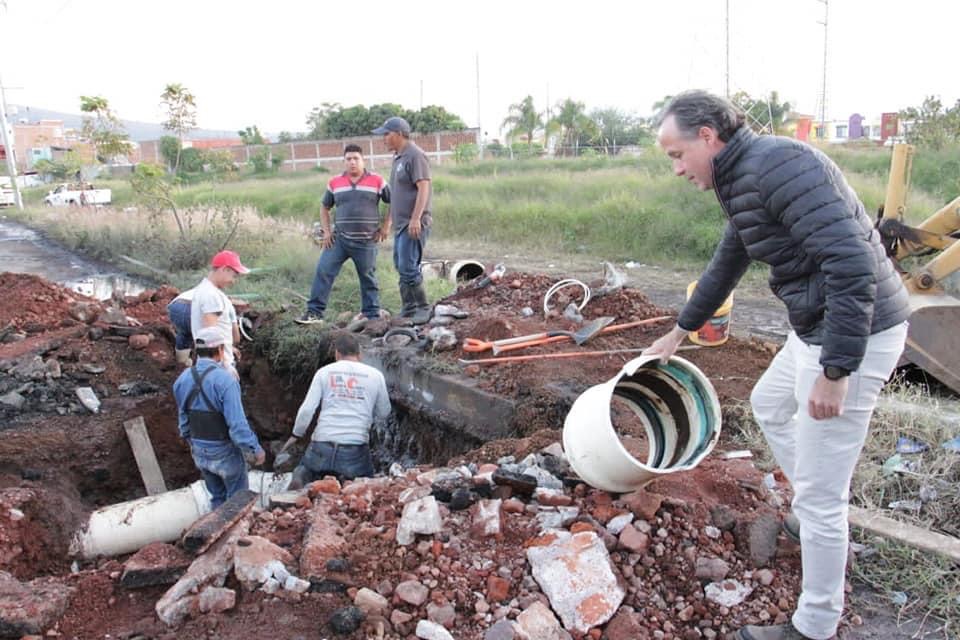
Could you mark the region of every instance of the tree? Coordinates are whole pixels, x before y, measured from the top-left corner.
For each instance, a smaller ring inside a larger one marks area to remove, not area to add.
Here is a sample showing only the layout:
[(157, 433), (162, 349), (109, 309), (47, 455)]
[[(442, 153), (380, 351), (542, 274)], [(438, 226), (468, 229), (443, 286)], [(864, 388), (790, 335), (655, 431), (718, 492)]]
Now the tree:
[(173, 171), (174, 165), (179, 162), (180, 155), (182, 148), (182, 144), (180, 140), (173, 136), (162, 136), (159, 141), (159, 151), (161, 156), (167, 164), (168, 170)]
[(784, 118), (791, 108), (790, 103), (785, 102), (781, 103), (777, 91), (772, 91), (767, 98), (760, 99), (754, 98), (742, 90), (731, 97), (731, 101), (744, 112), (747, 124), (757, 132), (778, 133), (782, 131)]
[(944, 108), (940, 99), (929, 95), (919, 107), (910, 107), (900, 112), (900, 120), (911, 121), (909, 125), (905, 127), (905, 138), (908, 143), (929, 148), (935, 150), (939, 150), (951, 144), (960, 143), (960, 99), (950, 108)]
[(77, 152), (72, 150), (65, 153), (61, 160), (57, 161), (41, 159), (34, 163), (34, 169), (41, 175), (45, 177), (50, 177), (56, 180), (72, 180), (73, 178), (82, 167), (82, 160)]
[(307, 134), (307, 139), (323, 139), (328, 137), (326, 122), (330, 114), (343, 109), (339, 103), (323, 102), (320, 107), (314, 107), (307, 116), (306, 121), (308, 129)]
[(561, 142), (560, 155), (576, 155), (580, 147), (589, 144), (589, 140), (599, 132), (594, 121), (587, 116), (584, 103), (575, 101), (569, 97), (557, 105), (557, 114), (545, 126), (548, 133), (558, 132)]
[(167, 118), (162, 124), (163, 128), (176, 134), (179, 144), (178, 151), (172, 168), (175, 174), (179, 169), (181, 153), (185, 134), (196, 128), (196, 108), (194, 95), (180, 83), (173, 83), (166, 86), (164, 91), (161, 95), (161, 105), (165, 107), (167, 112)]
[(120, 121), (110, 108), (107, 100), (100, 96), (81, 96), (81, 111), (91, 116), (83, 118), (81, 134), (94, 148), (97, 159), (101, 162), (107, 163), (119, 156), (128, 155), (132, 150), (133, 146), (124, 130)]
[(459, 131), (465, 129), (466, 125), (460, 117), (447, 111), (441, 106), (433, 105), (429, 105), (412, 114), (410, 124), (413, 131), (424, 133), (430, 133), (440, 131)]
[(244, 145), (262, 145), (267, 143), (259, 130), (258, 126), (254, 125), (252, 126), (248, 126), (243, 130), (239, 130), (238, 134)]
[(181, 238), (186, 238), (187, 232), (172, 196), (172, 185), (167, 179), (165, 170), (162, 166), (149, 163), (139, 163), (130, 179), (131, 186), (135, 193), (147, 201), (148, 207), (158, 214), (169, 207), (177, 225)]
[(534, 137), (537, 131), (543, 128), (544, 124), (542, 115), (536, 111), (532, 96), (528, 95), (520, 103), (511, 104), (508, 109), (508, 115), (500, 126), (505, 129), (508, 139), (520, 136), (525, 137), (528, 149), (532, 147)]
[(595, 143), (605, 148), (607, 153), (611, 153), (610, 147), (614, 146), (613, 153), (617, 146), (646, 144), (652, 140), (652, 133), (643, 119), (635, 115), (623, 112), (615, 108), (609, 107), (592, 110), (589, 116), (597, 128), (597, 136)]

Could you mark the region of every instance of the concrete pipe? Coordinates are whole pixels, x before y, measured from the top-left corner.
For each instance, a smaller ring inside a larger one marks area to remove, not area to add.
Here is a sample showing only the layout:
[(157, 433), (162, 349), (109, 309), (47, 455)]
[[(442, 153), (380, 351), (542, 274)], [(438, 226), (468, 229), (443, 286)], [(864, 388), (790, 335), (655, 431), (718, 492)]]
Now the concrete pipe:
[[(672, 357), (668, 365), (660, 365), (658, 356), (642, 356), (627, 363), (618, 374), (606, 382), (589, 388), (576, 399), (565, 420), (563, 438), (565, 452), (572, 467), (585, 482), (596, 488), (621, 493), (635, 490), (659, 476), (693, 469), (712, 450), (719, 438), (721, 426), (721, 410), (715, 390), (705, 375), (693, 364), (679, 357)], [(645, 460), (637, 459), (626, 449), (611, 419), (611, 406), (615, 397), (634, 413), (641, 424), (648, 446)]]
[(484, 275), (485, 271), (484, 265), (474, 260), (459, 260), (450, 265), (447, 272), (449, 280), (454, 283), (468, 282)]
[[(172, 542), (178, 540), (184, 531), (202, 516), (211, 511), (210, 495), (201, 479), (186, 487), (157, 495), (104, 507), (91, 513), (88, 521), (74, 536), (70, 546), (70, 554), (88, 559), (100, 556), (114, 556), (133, 552), (152, 542)], [(260, 493), (260, 506), (266, 506), (269, 496), (283, 492), (290, 483), (291, 473), (275, 474), (255, 470), (247, 472), (250, 490)]]

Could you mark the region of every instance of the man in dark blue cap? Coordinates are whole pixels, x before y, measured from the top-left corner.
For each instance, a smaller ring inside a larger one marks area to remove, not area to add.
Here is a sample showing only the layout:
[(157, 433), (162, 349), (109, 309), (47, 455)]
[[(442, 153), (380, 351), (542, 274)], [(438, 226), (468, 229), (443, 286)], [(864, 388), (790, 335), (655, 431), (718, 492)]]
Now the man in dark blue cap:
[(391, 202), (387, 225), (392, 224), (395, 229), (393, 262), (399, 274), (399, 283), (402, 305), (400, 317), (413, 324), (424, 324), (430, 320), (431, 309), (426, 297), (420, 266), (423, 252), (432, 224), (431, 207), (431, 179), (429, 163), (423, 150), (409, 139), (411, 128), (408, 122), (400, 117), (391, 117), (386, 120), (382, 126), (372, 131), (377, 135), (383, 135), (386, 146), (395, 154), (390, 177)]

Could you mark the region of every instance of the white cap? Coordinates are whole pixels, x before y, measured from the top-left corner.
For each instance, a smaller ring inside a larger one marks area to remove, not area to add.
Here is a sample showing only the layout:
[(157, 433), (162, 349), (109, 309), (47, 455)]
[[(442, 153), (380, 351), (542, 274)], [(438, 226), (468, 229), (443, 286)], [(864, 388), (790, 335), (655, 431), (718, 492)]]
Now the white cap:
[(213, 326), (209, 327), (203, 327), (194, 334), (194, 341), (197, 348), (214, 348), (225, 344), (225, 339), (223, 331), (218, 327)]

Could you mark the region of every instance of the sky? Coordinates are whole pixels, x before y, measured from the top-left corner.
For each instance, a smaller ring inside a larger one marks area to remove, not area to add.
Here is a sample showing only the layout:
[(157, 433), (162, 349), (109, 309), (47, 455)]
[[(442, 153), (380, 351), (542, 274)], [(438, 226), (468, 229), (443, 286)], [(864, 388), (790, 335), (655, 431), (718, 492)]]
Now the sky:
[[(510, 105), (531, 94), (539, 110), (569, 97), (585, 103), (587, 108), (612, 107), (647, 116), (656, 101), (685, 89), (700, 88), (723, 94), (726, 87), (726, 7), (729, 3), (729, 87), (758, 96), (773, 90), (803, 113), (818, 114), (823, 71), (823, 0), (720, 0), (571, 2), (531, 0), (347, 2), (275, 0), (0, 0), (0, 75), (10, 103), (78, 113), (80, 95), (103, 95), (121, 118), (154, 122), (164, 119), (158, 98), (167, 83), (181, 83), (196, 95), (199, 127), (233, 130), (256, 124), (266, 132), (304, 131), (307, 112), (326, 101), (349, 105), (394, 102), (413, 109), (436, 103), (461, 116), (469, 127), (480, 126), (489, 138), (498, 138)], [(843, 120), (856, 111), (869, 118), (921, 103), (926, 95), (937, 95), (949, 106), (960, 97), (960, 83), (949, 81), (956, 58), (955, 24), (960, 23), (960, 3), (937, 0), (829, 0), (827, 52), (827, 118)]]

